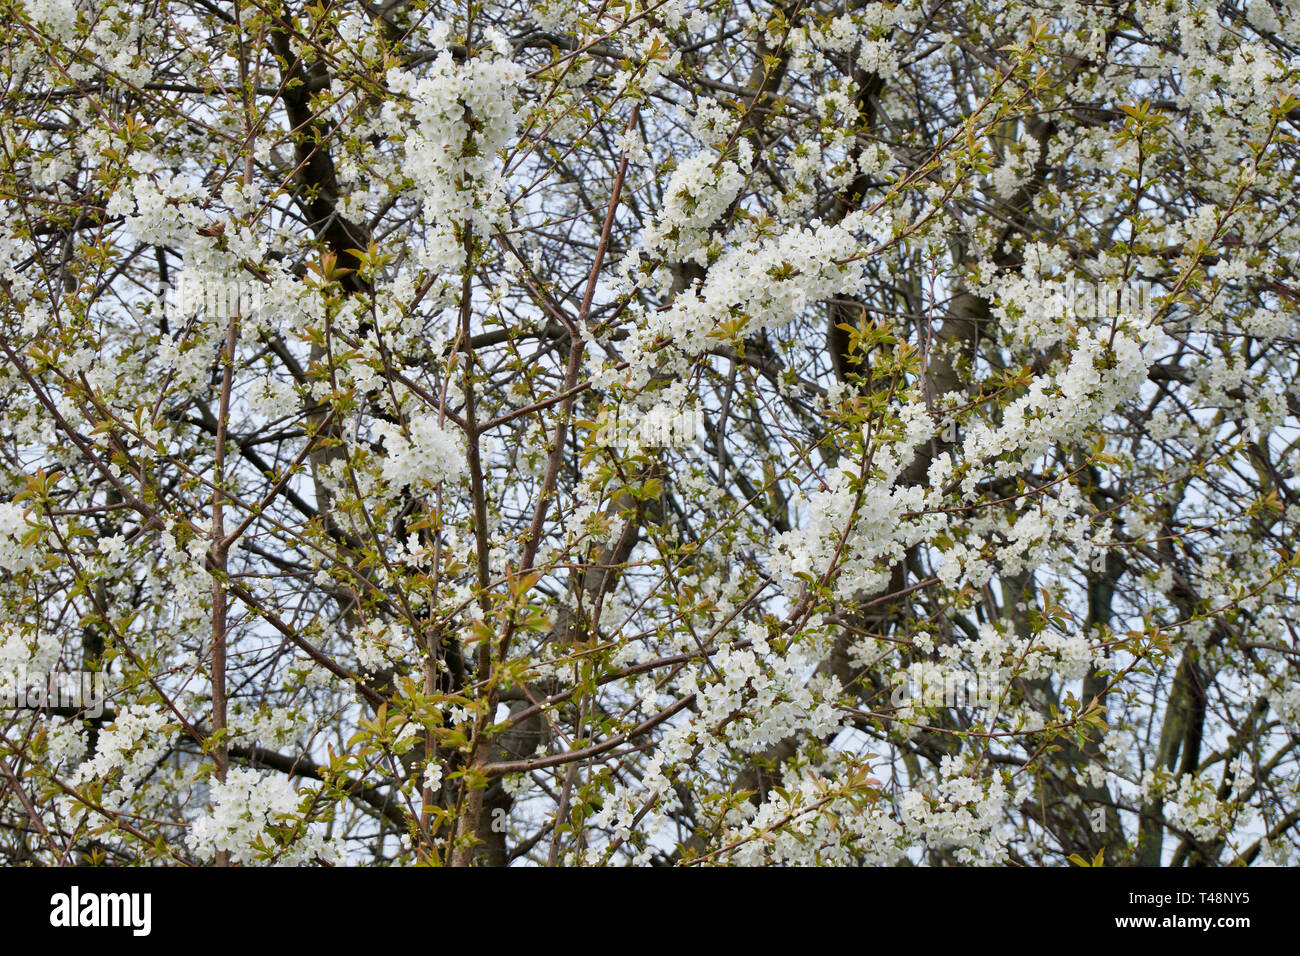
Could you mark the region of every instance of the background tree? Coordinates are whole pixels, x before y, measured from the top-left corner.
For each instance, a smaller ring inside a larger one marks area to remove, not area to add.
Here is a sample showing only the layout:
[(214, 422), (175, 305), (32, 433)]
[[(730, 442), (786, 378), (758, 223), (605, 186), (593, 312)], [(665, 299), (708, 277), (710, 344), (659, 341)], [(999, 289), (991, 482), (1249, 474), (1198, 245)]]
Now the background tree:
[(51, 863), (1064, 863), (1230, 865), (1294, 859), (1297, 801), (1296, 476), (1296, 87), (1299, 29), (1278, 2), (822, 2), (264, 3), (257, 0), (5, 0), (0, 172), (0, 661), (11, 685), (48, 671), (102, 673), (111, 691), (101, 716), (55, 702), (0, 718), (0, 860)]

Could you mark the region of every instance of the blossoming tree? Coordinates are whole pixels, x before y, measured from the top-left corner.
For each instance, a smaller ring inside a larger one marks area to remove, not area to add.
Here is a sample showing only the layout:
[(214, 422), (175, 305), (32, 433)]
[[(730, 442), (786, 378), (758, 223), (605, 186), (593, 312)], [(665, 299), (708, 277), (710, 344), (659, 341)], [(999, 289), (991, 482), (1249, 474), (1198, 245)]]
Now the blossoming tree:
[[(1, 0), (8, 43), (0, 60), (0, 694), (0, 860), (48, 863), (697, 864), (817, 863), (1234, 864), (1292, 860), (1297, 844), (1297, 416), (1300, 227), (1294, 193), (1300, 27), (1277, 0), (845, 2), (405, 0)], [(33, 693), (33, 676), (91, 673), (103, 706)]]

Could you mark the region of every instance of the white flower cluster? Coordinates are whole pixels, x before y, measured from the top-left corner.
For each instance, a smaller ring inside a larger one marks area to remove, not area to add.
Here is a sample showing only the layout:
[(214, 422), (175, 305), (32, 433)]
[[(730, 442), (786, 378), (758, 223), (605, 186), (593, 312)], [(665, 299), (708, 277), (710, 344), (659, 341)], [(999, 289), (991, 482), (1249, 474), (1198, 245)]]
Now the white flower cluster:
[(384, 479), (394, 491), (408, 484), (415, 493), (429, 490), (441, 481), (456, 478), (467, 470), (464, 447), (452, 434), (440, 427), (435, 414), (415, 415), (408, 419), (406, 433), (393, 424), (382, 422), (375, 425), (375, 431), (383, 438), (386, 455), (383, 460), (382, 471)]
[(1103, 663), (1105, 653), (1083, 633), (1061, 634), (1048, 630), (1020, 643), (1023, 648), (1023, 660), (1018, 667), (1018, 676), (1028, 679), (1057, 678), (1062, 681), (1070, 681), (1083, 678), (1094, 663)]
[(183, 627), (187, 624), (204, 620), (207, 614), (206, 607), (210, 597), (211, 581), (206, 568), (207, 542), (200, 538), (194, 538), (182, 549), (171, 530), (167, 529), (159, 537), (159, 548), (155, 558), (157, 563), (150, 576), (154, 594), (153, 600), (158, 601), (164, 589), (168, 598), (161, 602), (160, 617), (171, 627)]
[(211, 786), (212, 812), (195, 820), (186, 842), (191, 850), (204, 859), (211, 859), (217, 851), (228, 851), (232, 863), (248, 865), (267, 862), (270, 854), (275, 853), (274, 863), (289, 865), (320, 857), (329, 860), (339, 859), (339, 849), (311, 830), (283, 851), (268, 831), (271, 826), (292, 825), (296, 820), (300, 797), (288, 779), (278, 774), (262, 774), (250, 769), (238, 768), (230, 770), (224, 783), (214, 781)]
[(194, 237), (194, 227), (207, 225), (206, 216), (193, 201), (202, 193), (199, 186), (187, 176), (173, 174), (155, 157), (147, 153), (133, 153), (128, 161), (137, 175), (118, 188), (110, 198), (106, 208), (107, 216), (125, 216), (127, 230), (141, 242), (185, 248)]
[(898, 71), (900, 64), (898, 53), (893, 43), (887, 37), (873, 40), (863, 40), (858, 57), (858, 65), (864, 71), (877, 74), (883, 78), (891, 77)]
[(1286, 335), (1293, 335), (1296, 321), (1294, 313), (1275, 309), (1269, 309), (1260, 307), (1248, 314), (1242, 315), (1239, 320), (1243, 331), (1252, 336), (1267, 341)]
[[(898, 410), (905, 430), (899, 440), (885, 447), (875, 446), (874, 462), (881, 472), (858, 494), (853, 490), (860, 466), (853, 462), (844, 463), (827, 476), (824, 488), (808, 496), (797, 489), (790, 503), (808, 518), (804, 524), (773, 539), (768, 568), (792, 581), (806, 575), (823, 576), (838, 553), (839, 561), (835, 589), (845, 600), (882, 586), (889, 580), (889, 566), (902, 558), (908, 549), (945, 531), (949, 521), (937, 507), (941, 500), (936, 490), (921, 485), (896, 487), (897, 477), (917, 446), (934, 435), (935, 425), (920, 402), (912, 402)], [(932, 470), (931, 485), (940, 485), (942, 469)]]
[(285, 707), (263, 707), (247, 713), (236, 704), (228, 716), (228, 725), (232, 740), (238, 738), (242, 741), (262, 743), (272, 746), (284, 745), (293, 742), (301, 724), (301, 718), (295, 710)]
[(955, 858), (961, 863), (990, 865), (1005, 862), (1007, 834), (1001, 823), (1007, 806), (1023, 800), (1028, 792), (1009, 795), (1000, 775), (995, 773), (983, 780), (971, 777), (961, 762), (945, 755), (941, 761), (941, 775), (928, 794), (921, 788), (908, 790), (899, 801), (897, 818), (912, 839), (919, 839), (927, 845), (938, 848), (957, 848)]
[(1110, 533), (1105, 526), (1094, 528), (1090, 509), (1074, 485), (1060, 485), (1025, 505), (1018, 515), (1004, 511), (987, 511), (970, 522), (967, 536), (947, 548), (937, 574), (946, 586), (954, 587), (963, 581), (980, 588), (990, 580), (995, 570), (1003, 574), (1018, 574), (1027, 569), (1088, 565), (1110, 544)]
[(702, 286), (677, 295), (668, 309), (645, 314), (628, 336), (625, 355), (631, 366), (629, 386), (642, 387), (662, 358), (655, 346), (661, 338), (669, 338), (686, 355), (698, 354), (710, 345), (710, 335), (717, 332), (720, 322), (740, 319), (739, 335), (789, 324), (811, 305), (829, 297), (861, 291), (863, 271), (857, 255), (860, 251), (859, 231), (873, 234), (882, 228), (878, 222), (856, 212), (833, 226), (817, 222), (807, 227), (792, 229), (771, 240), (742, 242), (722, 255), (710, 268)]
[(706, 143), (724, 142), (730, 138), (736, 123), (735, 111), (727, 109), (709, 97), (701, 97), (688, 115), (691, 134), (694, 138)]
[(60, 646), (57, 636), (48, 632), (27, 633), (14, 622), (0, 623), (0, 693), (13, 693), (21, 683), (34, 675), (46, 675), (52, 670), (59, 656)]
[[(1252, 781), (1248, 763), (1239, 757), (1228, 764), (1233, 773), (1233, 786), (1227, 799), (1221, 800), (1216, 793), (1221, 782), (1193, 773), (1179, 775), (1175, 786), (1170, 782), (1159, 788), (1166, 794), (1162, 812), (1171, 825), (1185, 829), (1199, 840), (1208, 841), (1220, 836), (1231, 826), (1235, 801), (1240, 799), (1241, 793)], [(1248, 820), (1238, 819), (1237, 824), (1245, 824)]]
[(65, 42), (72, 40), (77, 31), (78, 5), (74, 0), (42, 0), (34, 5), (36, 21), (54, 36)]
[(353, 646), (361, 667), (370, 670), (383, 668), (408, 651), (403, 629), (395, 623), (373, 622), (354, 629), (351, 634)]
[(49, 721), (45, 726), (47, 751), (46, 758), (52, 766), (65, 765), (70, 766), (78, 762), (85, 756), (87, 744), (85, 729), (74, 721)]
[(657, 221), (646, 229), (643, 239), (646, 249), (662, 253), (668, 261), (695, 260), (702, 265), (706, 263), (710, 228), (718, 221), (735, 199), (744, 183), (745, 177), (740, 168), (730, 160), (719, 162), (712, 153), (705, 151), (683, 161), (673, 173), (665, 189), (665, 200)]
[[(113, 723), (99, 732), (95, 756), (79, 765), (70, 782), (78, 785), (94, 780), (105, 781), (117, 773), (116, 788), (103, 794), (102, 804), (109, 809), (118, 809), (128, 804), (139, 781), (153, 770), (170, 747), (171, 733), (167, 732), (168, 714), (143, 705), (131, 704), (119, 708)], [(85, 813), (87, 808), (70, 797), (70, 812)]]
[(834, 783), (812, 769), (796, 779), (785, 779), (782, 791), (769, 790), (750, 820), (730, 826), (719, 841), (723, 846), (736, 848), (719, 862), (742, 866), (779, 865), (896, 865), (900, 856), (900, 828), (888, 815), (885, 801), (876, 801), (867, 806), (830, 791)]
[[(806, 680), (812, 662), (796, 650), (784, 655), (754, 653), (753, 649), (723, 647), (712, 659), (717, 670), (716, 679), (697, 683), (695, 676), (684, 679), (681, 688), (682, 693), (696, 692), (698, 726), (726, 724), (729, 745), (743, 752), (757, 752), (796, 731), (805, 730), (818, 738), (839, 730), (840, 713), (826, 701), (834, 700), (839, 688), (834, 678)], [(700, 741), (704, 744), (703, 754), (706, 760), (715, 742)]]
[[(1040, 457), (1055, 443), (1082, 433), (1134, 395), (1145, 381), (1161, 341), (1158, 334), (1146, 339), (1119, 331), (1111, 338), (1109, 328), (1079, 329), (1067, 367), (1058, 373), (1035, 377), (1025, 394), (1005, 409), (1000, 427), (971, 426), (962, 447), (968, 461), (990, 460), (1005, 455), (1006, 459), (993, 466), (996, 476), (1011, 475)], [(970, 495), (983, 476), (973, 471), (966, 479), (963, 490)]]
[(1228, 87), (1244, 99), (1255, 99), (1265, 103), (1271, 99), (1287, 72), (1287, 68), (1278, 62), (1271, 50), (1262, 43), (1250, 42), (1233, 51), (1232, 60), (1225, 77)]
[[(477, 56), (459, 65), (445, 49), (421, 76), (394, 68), (386, 76), (391, 93), (410, 98), (409, 106), (401, 110), (393, 100), (384, 105), (384, 122), (393, 133), (406, 136), (406, 168), (423, 203), (425, 217), (435, 228), (436, 235), (429, 239), (431, 258), (457, 263), (464, 256), (455, 239), (454, 227), (468, 223), (476, 235), (488, 235), (509, 224), (509, 214), (504, 201), (504, 184), (497, 155), (515, 135), (521, 114), (515, 105), (516, 92), (525, 75), (522, 68), (503, 57)], [(510, 50), (502, 39), (498, 52)]]
[(578, 14), (577, 9), (579, 5), (571, 0), (538, 0), (540, 1), (529, 5), (529, 14), (532, 19), (542, 30), (554, 32), (564, 32), (576, 19)]
[(29, 545), (24, 545), (23, 540), (32, 529), (25, 518), (26, 510), (22, 506), (11, 502), (0, 502), (0, 568), (11, 573), (16, 573), (27, 569), (34, 564), (38, 556), (37, 549)]
[(1015, 149), (1009, 151), (1004, 160), (990, 175), (990, 182), (995, 193), (1004, 198), (1009, 198), (1030, 179), (1033, 163), (1037, 161), (1041, 147), (1038, 141), (1026, 132), (1021, 138)]

